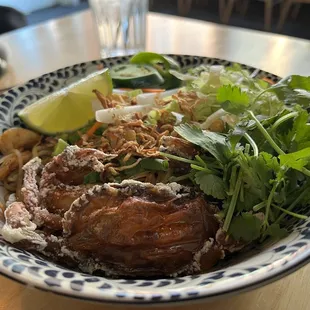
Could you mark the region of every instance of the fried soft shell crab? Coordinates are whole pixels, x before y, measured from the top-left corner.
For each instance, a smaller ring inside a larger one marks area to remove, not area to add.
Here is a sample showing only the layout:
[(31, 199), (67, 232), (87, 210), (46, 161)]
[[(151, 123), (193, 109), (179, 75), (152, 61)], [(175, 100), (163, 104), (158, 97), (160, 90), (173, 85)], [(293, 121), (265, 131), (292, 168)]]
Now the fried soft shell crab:
[(207, 270), (225, 256), (225, 247), (215, 240), (221, 226), (215, 216), (217, 209), (214, 205), (207, 203), (203, 197), (192, 189), (175, 183), (154, 185), (126, 179), (120, 183), (106, 183), (102, 185), (83, 184), (83, 177), (91, 171), (103, 172), (109, 163), (116, 155), (89, 148), (82, 149), (76, 146), (71, 146), (43, 167), (40, 158), (34, 158), (23, 167), (24, 172), (21, 201), (11, 203), (5, 211), (5, 222), (1, 230), (3, 237), (8, 241), (27, 249), (35, 250), (58, 261), (67, 263), (72, 267), (77, 267), (86, 272), (104, 271), (109, 276), (175, 276), (181, 274), (191, 274)]

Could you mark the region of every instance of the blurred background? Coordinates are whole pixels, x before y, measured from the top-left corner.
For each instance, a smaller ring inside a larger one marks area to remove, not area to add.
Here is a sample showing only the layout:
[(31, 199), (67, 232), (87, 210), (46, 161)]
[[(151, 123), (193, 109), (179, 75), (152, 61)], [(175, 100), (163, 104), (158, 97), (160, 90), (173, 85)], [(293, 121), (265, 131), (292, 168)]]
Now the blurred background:
[[(307, 39), (310, 39), (310, 0), (149, 0), (149, 9), (150, 11), (183, 16), (212, 22), (222, 24), (277, 33), (282, 33), (286, 35)], [(89, 5), (87, 0), (0, 0), (0, 34), (2, 34), (28, 25), (32, 25), (52, 19), (62, 17), (83, 10), (87, 9)]]

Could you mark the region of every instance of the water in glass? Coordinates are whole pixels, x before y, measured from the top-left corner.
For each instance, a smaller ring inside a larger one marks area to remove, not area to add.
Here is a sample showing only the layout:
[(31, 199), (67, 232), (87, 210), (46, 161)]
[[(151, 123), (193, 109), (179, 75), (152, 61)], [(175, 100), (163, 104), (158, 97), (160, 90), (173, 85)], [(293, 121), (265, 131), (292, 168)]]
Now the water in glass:
[(96, 22), (100, 43), (102, 57), (115, 56), (128, 54), (132, 54), (145, 49), (146, 21), (146, 13), (148, 9), (148, 0), (90, 0), (89, 2)]

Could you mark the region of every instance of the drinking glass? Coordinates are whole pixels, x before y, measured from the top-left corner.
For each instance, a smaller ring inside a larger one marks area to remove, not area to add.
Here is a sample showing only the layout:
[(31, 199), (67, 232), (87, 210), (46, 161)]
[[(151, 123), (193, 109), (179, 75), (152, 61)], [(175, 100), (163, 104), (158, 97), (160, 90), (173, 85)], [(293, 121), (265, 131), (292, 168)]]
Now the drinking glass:
[(128, 54), (132, 54), (145, 49), (146, 23), (146, 13), (148, 9), (148, 0), (90, 0), (89, 2), (96, 22), (98, 34), (100, 42), (101, 54), (102, 57), (116, 56)]

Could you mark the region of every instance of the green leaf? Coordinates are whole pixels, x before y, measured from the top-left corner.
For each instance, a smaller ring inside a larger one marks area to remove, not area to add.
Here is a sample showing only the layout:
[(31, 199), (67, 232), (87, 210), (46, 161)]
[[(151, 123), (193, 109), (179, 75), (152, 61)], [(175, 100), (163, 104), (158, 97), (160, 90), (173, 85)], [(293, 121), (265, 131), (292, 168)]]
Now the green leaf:
[(224, 85), (218, 89), (217, 96), (217, 101), (221, 104), (223, 109), (228, 112), (234, 114), (240, 114), (244, 112), (249, 106), (250, 101), (249, 98), (248, 94), (246, 92), (242, 92), (240, 88), (236, 86), (226, 85)]
[(169, 112), (175, 112), (179, 113), (181, 112), (179, 104), (177, 100), (174, 99), (166, 105), (164, 106), (164, 110), (168, 111)]
[(199, 146), (210, 153), (212, 155), (221, 163), (223, 164), (228, 162), (232, 156), (231, 146), (229, 142), (225, 136), (215, 132), (203, 131), (199, 128), (193, 125), (187, 124), (181, 124), (181, 125), (174, 127), (175, 131), (182, 137), (188, 141), (194, 144)]
[(261, 233), (262, 224), (263, 224), (261, 220), (257, 217), (252, 214), (248, 213), (242, 213), (241, 215), (237, 216), (235, 216), (232, 220), (228, 231), (234, 239), (238, 241), (242, 240), (246, 242), (250, 242), (255, 240), (259, 238)]
[[(243, 135), (246, 131), (249, 135), (255, 142), (260, 152), (264, 151), (273, 154), (274, 152), (273, 148), (262, 133), (257, 126), (257, 125), (254, 120), (250, 119), (248, 115), (245, 116), (239, 121), (232, 132), (232, 134), (238, 134)], [(257, 115), (257, 118), (260, 122), (263, 127), (271, 134), (272, 134), (268, 127), (272, 126), (273, 123), (277, 120), (277, 116), (268, 117), (260, 115)], [(282, 116), (281, 112), (279, 115)]]
[(222, 83), (221, 84), (222, 68), (219, 66), (210, 66), (210, 68), (208, 74), (206, 73), (202, 73), (199, 80), (193, 81), (197, 83), (197, 87), (200, 83), (199, 92), (206, 95), (212, 94), (216, 94), (218, 89), (221, 87)]
[(207, 72), (209, 68), (209, 66), (203, 64), (201, 65), (190, 68), (187, 70), (188, 74), (191, 74), (193, 76), (199, 77), (202, 72)]
[[(81, 135), (84, 134), (94, 125), (95, 121), (93, 120), (83, 127), (73, 132), (71, 132), (67, 134), (66, 141), (68, 141), (69, 144), (73, 145), (77, 143), (81, 138)], [(100, 135), (101, 136), (103, 132), (106, 128), (107, 126), (105, 125), (103, 125), (99, 128), (98, 128), (94, 134), (96, 135)]]
[(195, 174), (195, 182), (199, 185), (201, 190), (207, 195), (210, 195), (218, 199), (225, 199), (226, 197), (225, 185), (222, 178), (212, 174), (209, 174), (203, 171), (200, 171)]
[(152, 125), (156, 125), (158, 121), (160, 118), (161, 113), (157, 110), (152, 110), (148, 113), (147, 117), (149, 118), (147, 118), (148, 122)]
[(298, 104), (307, 108), (310, 104), (310, 77), (301, 76), (297, 75), (293, 75), (285, 78), (280, 81), (269, 88), (268, 91), (272, 91), (277, 95), (280, 100), (283, 100), (285, 104), (294, 106), (294, 105)]
[(168, 70), (172, 67), (167, 59), (162, 55), (156, 53), (148, 52), (140, 52), (131, 57), (132, 58), (128, 61), (131, 63), (136, 64), (149, 64), (153, 65), (158, 63), (162, 63), (164, 66), (166, 70)]
[(67, 142), (60, 138), (57, 143), (52, 154), (54, 156), (61, 154), (66, 148), (69, 144)]
[(308, 123), (309, 116), (307, 111), (303, 110), (302, 110), (295, 120), (293, 126), (294, 139), (296, 143), (300, 144), (305, 142), (309, 142), (310, 138), (310, 127)]
[(265, 152), (260, 152), (259, 156), (264, 162), (264, 163), (267, 167), (268, 168), (274, 171), (274, 172), (278, 172), (280, 169), (280, 164), (277, 158), (278, 157), (273, 156), (269, 153)]
[(140, 163), (142, 169), (156, 171), (167, 171), (169, 167), (169, 163), (167, 160), (152, 158), (144, 158)]
[(260, 198), (254, 190), (250, 187), (244, 189), (244, 202), (241, 202), (239, 201), (236, 207), (238, 212), (247, 211), (248, 211), (252, 210), (254, 206), (258, 204), (261, 200)]
[(310, 91), (310, 76), (308, 76), (292, 75), (289, 82), (289, 87), (293, 89), (303, 89), (309, 91)]
[(182, 81), (192, 81), (196, 79), (196, 76), (192, 75), (188, 73), (182, 73), (178, 71), (174, 70), (169, 70), (169, 73), (174, 76), (178, 79)]
[[(267, 153), (260, 153), (258, 157), (251, 156), (247, 155), (237, 157), (237, 160), (241, 167), (243, 171), (243, 180), (245, 184), (245, 196), (248, 192), (251, 194), (253, 203), (255, 204), (258, 200), (262, 201), (265, 200), (270, 189), (269, 181), (275, 177), (275, 173), (271, 167), (271, 164), (275, 164), (273, 162), (272, 156), (267, 156)], [(249, 210), (250, 208), (248, 200), (245, 204)]]
[(269, 92), (265, 92), (260, 98), (261, 99), (254, 101), (256, 102), (250, 106), (251, 110), (257, 115), (263, 115), (269, 117), (273, 117), (282, 111), (285, 107), (282, 100), (278, 100), (280, 99), (273, 93)]
[(151, 110), (148, 114), (147, 122), (152, 125), (156, 125), (159, 121), (164, 124), (175, 124), (176, 120), (176, 116), (172, 113), (170, 112), (175, 112), (179, 113), (180, 112), (180, 108), (177, 100), (172, 100), (172, 101), (165, 105), (162, 109), (158, 110)]
[[(152, 158), (145, 158), (141, 160), (139, 164), (132, 168), (124, 170), (123, 173), (128, 177), (130, 177), (141, 173), (145, 171), (167, 171), (169, 167), (169, 163), (167, 160)], [(131, 164), (131, 161), (126, 164)]]
[(83, 183), (86, 184), (93, 184), (97, 183), (101, 181), (100, 177), (100, 173), (98, 172), (93, 171), (88, 174), (84, 176), (84, 179)]
[(193, 116), (193, 120), (196, 121), (205, 121), (209, 115), (210, 116), (215, 110), (214, 105), (216, 104), (214, 96), (209, 95), (206, 99), (202, 100), (199, 101), (199, 103), (194, 105), (192, 110)]
[(123, 172), (126, 176), (127, 178), (141, 173), (145, 171), (146, 170), (142, 168), (140, 164), (139, 162), (139, 164), (132, 168), (124, 170)]
[(305, 166), (309, 163), (310, 159), (310, 147), (309, 147), (293, 153), (292, 153), (281, 155), (279, 155), (280, 162), (281, 166), (287, 167), (288, 168), (292, 168), (301, 171), (304, 166)]
[(284, 228), (280, 228), (280, 225), (274, 223), (269, 226), (264, 233), (266, 235), (279, 239), (286, 237), (288, 235), (288, 231)]
[[(308, 112), (304, 110), (301, 110), (296, 118), (294, 119), (293, 124), (289, 129), (288, 133), (282, 136), (282, 139), (286, 145), (289, 152), (292, 152), (303, 149), (303, 148), (310, 147), (310, 127), (308, 123)], [(284, 124), (287, 126), (288, 128), (288, 124)]]
[(164, 79), (165, 83), (160, 86), (166, 89), (178, 88), (182, 82), (174, 76), (169, 73), (169, 69), (180, 71), (180, 67), (179, 63), (172, 58), (171, 57), (158, 54), (150, 52), (140, 52), (131, 57), (129, 62), (135, 64), (148, 64), (154, 67)]
[(237, 149), (236, 148), (236, 147), (240, 141), (244, 133), (236, 130), (235, 132), (235, 130), (230, 134), (229, 139), (230, 143), (233, 150)]
[(81, 137), (78, 133), (77, 131), (69, 134), (68, 133), (67, 141), (72, 145), (76, 144), (81, 138)]
[(269, 85), (268, 83), (260, 79), (257, 79), (253, 78), (248, 70), (241, 68), (243, 67), (239, 64), (234, 63), (232, 66), (226, 68), (227, 73), (228, 72), (233, 72), (232, 77), (236, 77), (236, 81), (233, 84), (237, 83), (242, 85), (244, 87), (248, 87), (250, 91), (251, 90), (256, 91), (260, 91), (267, 88)]
[(277, 161), (277, 158), (272, 156), (271, 154), (263, 152), (261, 152), (258, 157), (251, 156), (249, 159), (252, 168), (256, 173), (258, 178), (262, 184), (269, 184), (270, 178), (271, 180), (274, 176), (274, 171), (279, 169), (279, 165)]
[(131, 99), (132, 99), (143, 93), (144, 92), (140, 89), (136, 89), (126, 92), (126, 95)]

